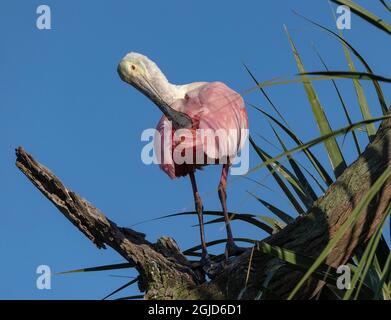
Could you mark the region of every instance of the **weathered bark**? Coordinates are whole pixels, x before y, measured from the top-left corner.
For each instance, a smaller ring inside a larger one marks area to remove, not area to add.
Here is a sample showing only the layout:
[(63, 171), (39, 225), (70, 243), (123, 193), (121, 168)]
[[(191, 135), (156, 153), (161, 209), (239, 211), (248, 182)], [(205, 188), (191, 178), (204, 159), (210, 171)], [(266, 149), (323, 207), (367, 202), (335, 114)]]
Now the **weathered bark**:
[[(257, 296), (260, 286), (271, 272), (275, 273), (267, 287), (273, 295), (264, 294), (266, 298), (285, 299), (303, 274), (299, 271), (294, 271), (276, 258), (254, 250), (251, 262), (250, 272), (248, 272), (251, 250), (231, 260), (228, 265), (221, 264), (212, 281), (205, 282), (203, 272), (189, 262), (180, 251), (174, 240), (168, 237), (161, 238), (154, 244), (147, 241), (145, 235), (130, 229), (119, 227), (88, 202), (64, 186), (58, 178), (19, 147), (16, 151), (18, 167), (45, 196), (82, 232), (99, 248), (111, 247), (133, 264), (140, 274), (139, 287), (145, 294), (145, 299), (236, 299), (240, 296), (245, 299), (251, 299)], [(374, 140), (367, 147), (361, 156), (351, 165), (344, 172), (320, 199), (316, 201), (308, 214), (299, 218), (279, 232), (267, 238), (264, 242), (277, 246), (293, 250), (310, 257), (317, 257), (342, 224), (347, 220), (355, 206), (391, 162), (391, 119), (386, 119), (381, 125)], [(353, 255), (355, 249), (371, 236), (385, 213), (385, 209), (390, 200), (391, 190), (391, 183), (388, 179), (381, 191), (368, 207), (354, 226), (337, 244), (327, 258), (326, 263), (334, 267), (344, 263)], [(302, 299), (310, 298), (323, 286), (323, 282), (313, 279), (296, 297)], [(248, 275), (246, 290), (243, 290)]]

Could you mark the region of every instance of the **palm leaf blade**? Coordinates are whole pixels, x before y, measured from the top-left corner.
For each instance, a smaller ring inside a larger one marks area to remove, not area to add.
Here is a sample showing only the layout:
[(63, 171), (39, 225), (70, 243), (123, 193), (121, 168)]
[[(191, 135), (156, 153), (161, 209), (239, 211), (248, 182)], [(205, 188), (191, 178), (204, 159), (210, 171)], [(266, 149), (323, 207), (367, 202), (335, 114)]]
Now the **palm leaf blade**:
[[(287, 28), (285, 28), (296, 62), (298, 69), (302, 76), (303, 82), (304, 87), (319, 129), (322, 134), (328, 134), (332, 131), (326, 116), (315, 91), (311, 83), (308, 79), (304, 74), (306, 72), (303, 64), (297, 50), (295, 45), (288, 32)], [(346, 167), (346, 164), (340, 149), (337, 142), (335, 138), (329, 140), (324, 142), (335, 176), (337, 177), (343, 172)]]
[(309, 278), (314, 271), (320, 266), (337, 243), (342, 237), (352, 226), (358, 219), (375, 196), (376, 196), (383, 186), (384, 184), (391, 175), (391, 167), (387, 167), (386, 169), (374, 183), (369, 190), (365, 196), (361, 198), (357, 205), (349, 217), (341, 226), (332, 238), (313, 264), (306, 272), (299, 282), (289, 295), (288, 299), (292, 299), (295, 295)]

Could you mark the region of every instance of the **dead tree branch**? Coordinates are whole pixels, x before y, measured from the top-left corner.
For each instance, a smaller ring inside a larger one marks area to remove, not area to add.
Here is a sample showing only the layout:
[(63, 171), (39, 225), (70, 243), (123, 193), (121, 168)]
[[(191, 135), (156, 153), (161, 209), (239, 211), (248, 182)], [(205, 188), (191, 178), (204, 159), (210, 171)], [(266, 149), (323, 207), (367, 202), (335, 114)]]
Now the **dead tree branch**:
[[(47, 168), (33, 159), (23, 148), (19, 147), (16, 151), (16, 165), (45, 196), (83, 233), (99, 248), (111, 247), (133, 264), (140, 274), (139, 288), (145, 293), (145, 299), (237, 299), (240, 293), (245, 299), (252, 299), (257, 296), (260, 287), (268, 274), (277, 269), (268, 287), (273, 294), (270, 298), (286, 298), (302, 275), (301, 271), (294, 271), (277, 259), (255, 250), (252, 259), (246, 290), (244, 291), (249, 264), (250, 250), (233, 260), (215, 275), (213, 280), (205, 282), (202, 272), (192, 266), (179, 249), (175, 241), (168, 237), (161, 238), (154, 245), (145, 239), (145, 235), (131, 229), (118, 226), (87, 201), (64, 186), (60, 180)], [(369, 144), (363, 153), (329, 188), (325, 194), (315, 202), (313, 207), (307, 215), (298, 218), (284, 229), (264, 240), (269, 244), (293, 250), (310, 257), (317, 257), (339, 228), (347, 219), (358, 202), (390, 163), (391, 157), (391, 119), (386, 119), (381, 125), (374, 140)], [(326, 263), (334, 267), (344, 263), (352, 256), (356, 248), (371, 236), (385, 213), (385, 209), (390, 200), (391, 184), (388, 180), (382, 190), (361, 217), (360, 221), (341, 239), (328, 257)], [(323, 286), (322, 282), (313, 279), (297, 296), (302, 299), (310, 298)]]

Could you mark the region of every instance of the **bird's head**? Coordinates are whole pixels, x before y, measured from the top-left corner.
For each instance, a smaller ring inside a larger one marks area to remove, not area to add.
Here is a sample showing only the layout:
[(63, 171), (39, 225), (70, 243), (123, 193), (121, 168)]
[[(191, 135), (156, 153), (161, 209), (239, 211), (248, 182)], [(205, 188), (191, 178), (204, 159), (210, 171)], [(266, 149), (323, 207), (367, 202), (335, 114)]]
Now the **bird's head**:
[(171, 106), (172, 103), (176, 94), (176, 86), (169, 83), (167, 79), (155, 63), (147, 57), (141, 54), (133, 52), (129, 52), (119, 63), (117, 70), (120, 77), (123, 81), (131, 85), (140, 91), (154, 102), (168, 119), (172, 121), (175, 127), (180, 128), (188, 128), (192, 127), (192, 121), (189, 116), (181, 112), (174, 110)]
[(118, 66), (117, 70), (119, 75), (121, 79), (134, 87), (139, 90), (144, 91), (142, 92), (153, 90), (151, 87), (150, 81), (152, 77), (156, 72), (157, 66), (147, 57), (141, 54), (133, 52), (130, 52), (121, 60)]

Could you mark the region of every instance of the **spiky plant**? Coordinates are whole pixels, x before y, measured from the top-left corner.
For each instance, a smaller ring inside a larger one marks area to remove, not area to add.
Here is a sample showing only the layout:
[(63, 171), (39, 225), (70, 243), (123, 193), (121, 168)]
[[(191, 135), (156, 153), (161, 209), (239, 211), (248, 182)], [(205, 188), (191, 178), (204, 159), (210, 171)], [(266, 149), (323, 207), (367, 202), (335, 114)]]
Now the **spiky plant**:
[[(302, 17), (312, 25), (326, 32), (341, 45), (347, 62), (347, 71), (330, 71), (321, 55), (316, 51), (324, 71), (307, 72), (295, 44), (286, 27), (285, 28), (299, 74), (292, 79), (280, 79), (260, 82), (245, 64), (246, 70), (256, 85), (245, 93), (259, 90), (271, 107), (275, 115), (256, 105), (248, 105), (259, 112), (270, 124), (270, 129), (283, 153), (273, 156), (269, 155), (254, 137), (250, 137), (250, 142), (259, 160), (250, 171), (252, 181), (260, 185), (257, 175), (260, 168), (266, 168), (281, 190), (281, 194), (293, 207), (295, 214), (286, 212), (254, 192), (248, 192), (254, 200), (268, 210), (274, 217), (267, 217), (257, 214), (230, 213), (231, 220), (240, 220), (271, 234), (278, 232), (294, 220), (296, 216), (304, 216), (314, 203), (347, 167), (347, 161), (337, 137), (352, 135), (351, 145), (343, 147), (352, 149), (360, 156), (364, 146), (359, 140), (358, 131), (366, 132), (368, 142), (372, 140), (376, 132), (376, 123), (389, 117), (388, 106), (380, 84), (391, 82), (390, 78), (383, 75), (375, 74), (365, 60), (351, 44), (345, 40), (341, 32), (331, 30), (307, 18)], [(258, 250), (266, 254), (271, 254), (296, 270), (302, 270), (304, 275), (287, 299), (292, 299), (311, 276), (327, 282), (327, 289), (332, 295), (321, 295), (317, 298), (352, 299), (370, 299), (391, 300), (390, 266), (391, 260), (390, 248), (384, 233), (384, 226), (390, 214), (391, 204), (387, 207), (386, 214), (367, 243), (356, 250), (355, 254), (347, 263), (352, 273), (350, 290), (341, 290), (337, 288), (338, 271), (325, 263), (326, 258), (336, 244), (344, 234), (353, 228), (364, 210), (377, 195), (386, 181), (391, 175), (390, 166), (372, 185), (368, 192), (356, 205), (349, 218), (342, 225), (317, 258), (310, 258), (293, 251), (277, 247), (250, 238), (237, 238), (236, 240), (253, 244), (253, 250)], [(288, 85), (292, 83), (302, 83), (315, 121), (320, 131), (320, 136), (304, 143), (291, 128), (287, 121), (268, 95), (265, 88), (280, 85)], [(311, 82), (320, 80), (331, 81), (333, 90), (340, 103), (341, 114), (347, 126), (334, 130)], [(349, 6), (354, 13), (382, 32), (391, 35), (391, 26), (364, 8), (350, 0), (331, 0), (337, 4)], [(352, 81), (362, 119), (353, 123), (351, 116), (351, 107), (343, 98), (343, 93), (336, 82), (341, 79)], [(373, 84), (378, 100), (377, 111), (369, 107), (361, 81), (369, 81)], [(73, 270), (65, 273), (110, 270), (134, 267), (128, 263)], [(312, 149), (316, 145), (323, 145), (328, 156), (334, 178), (329, 172), (327, 163), (322, 163)], [(205, 215), (215, 217), (206, 224), (222, 223), (224, 215), (218, 211), (205, 211)], [(129, 281), (105, 297), (110, 297), (137, 282), (137, 278)], [(200, 245), (197, 245), (182, 252), (188, 256), (199, 256)], [(262, 296), (274, 274), (270, 273), (263, 284), (257, 297), (262, 300)], [(183, 212), (157, 218), (158, 219), (196, 214), (195, 212)], [(308, 164), (304, 166), (295, 158), (298, 151), (302, 153)], [(208, 242), (208, 247), (226, 242), (222, 239)], [(355, 57), (364, 71), (357, 71), (353, 60)], [(127, 296), (119, 299), (135, 299), (143, 296)], [(384, 1), (379, 0), (389, 12), (390, 8)], [(383, 116), (373, 118), (373, 115), (380, 112)], [(294, 143), (294, 147), (290, 149), (286, 146)], [(216, 261), (222, 256), (213, 256)]]

